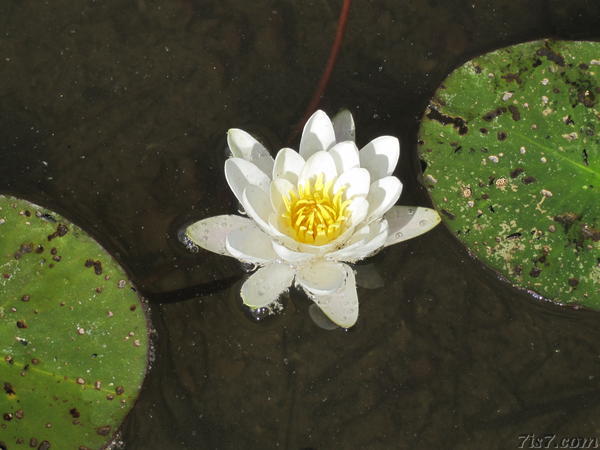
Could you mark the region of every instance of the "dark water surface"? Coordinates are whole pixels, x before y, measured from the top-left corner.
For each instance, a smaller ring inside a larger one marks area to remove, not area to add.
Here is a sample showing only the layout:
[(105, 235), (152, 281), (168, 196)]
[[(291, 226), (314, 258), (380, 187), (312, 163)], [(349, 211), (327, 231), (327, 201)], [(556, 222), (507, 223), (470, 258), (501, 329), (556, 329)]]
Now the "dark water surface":
[[(517, 448), (520, 434), (600, 437), (600, 314), (568, 310), (538, 301), (513, 289), (468, 256), (443, 225), (422, 237), (387, 249), (372, 260), (385, 285), (373, 290), (359, 289), (361, 311), (358, 325), (349, 332), (321, 330), (308, 318), (308, 301), (298, 296), (287, 302), (283, 315), (257, 324), (249, 320), (239, 305), (238, 286), (178, 303), (152, 304), (152, 320), (157, 332), (155, 361), (139, 401), (122, 428), (123, 449), (374, 449), (451, 448), (470, 449)], [(274, 149), (284, 145), (292, 125), (299, 120), (320, 76), (332, 42), (341, 1), (152, 0), (0, 1), (0, 191), (16, 194), (59, 211), (93, 233), (128, 270), (141, 291), (154, 298), (159, 294), (242, 274), (237, 261), (203, 251), (192, 255), (177, 241), (177, 229), (188, 221), (235, 211), (235, 200), (224, 181), (225, 130), (239, 126), (259, 136)], [(418, 122), (433, 91), (451, 69), (477, 54), (506, 45), (543, 37), (600, 40), (600, 2), (596, 0), (448, 1), (355, 0), (351, 9), (346, 38), (322, 107), (331, 113), (348, 106), (356, 117), (359, 145), (381, 134), (398, 135), (403, 146), (397, 174), (405, 185), (401, 204), (426, 205), (430, 202), (417, 179), (416, 137)]]

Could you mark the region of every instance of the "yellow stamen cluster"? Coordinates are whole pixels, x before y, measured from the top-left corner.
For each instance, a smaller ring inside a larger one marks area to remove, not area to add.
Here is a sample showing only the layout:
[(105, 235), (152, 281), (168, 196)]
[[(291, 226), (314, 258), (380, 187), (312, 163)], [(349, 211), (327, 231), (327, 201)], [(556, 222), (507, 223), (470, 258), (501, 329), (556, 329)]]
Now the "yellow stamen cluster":
[(323, 174), (319, 174), (314, 181), (314, 183), (308, 182), (304, 185), (299, 185), (297, 190), (292, 190), (283, 198), (286, 209), (283, 218), (294, 234), (295, 239), (301, 242), (316, 245), (322, 245), (331, 241), (340, 235), (344, 229), (345, 223), (349, 215), (347, 208), (350, 202), (343, 199), (345, 186), (333, 193), (333, 179), (325, 182)]

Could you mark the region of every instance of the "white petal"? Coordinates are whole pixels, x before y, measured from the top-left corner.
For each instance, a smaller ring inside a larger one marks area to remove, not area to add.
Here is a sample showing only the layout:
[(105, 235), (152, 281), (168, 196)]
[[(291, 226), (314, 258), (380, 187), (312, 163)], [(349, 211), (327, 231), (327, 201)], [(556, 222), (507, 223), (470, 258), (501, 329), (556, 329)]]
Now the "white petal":
[(323, 111), (318, 110), (310, 117), (304, 127), (300, 143), (299, 152), (302, 157), (306, 160), (313, 154), (318, 151), (325, 151), (335, 143), (335, 135), (332, 123), (328, 116)]
[(441, 219), (437, 211), (429, 208), (421, 207), (394, 206), (386, 213), (384, 217), (389, 223), (389, 234), (385, 244), (387, 246), (418, 236), (430, 230), (440, 223)]
[(241, 289), (241, 296), (244, 304), (253, 308), (260, 308), (268, 305), (276, 301), (281, 294), (288, 289), (292, 282), (294, 277), (294, 270), (289, 266), (285, 264), (274, 263), (260, 268), (245, 281)]
[(390, 136), (380, 136), (369, 143), (360, 150), (359, 154), (361, 167), (367, 168), (371, 175), (373, 181), (389, 175), (393, 172), (397, 164), (399, 156), (399, 142), (397, 138)]
[(272, 245), (273, 249), (279, 258), (285, 262), (293, 264), (301, 263), (306, 262), (315, 257), (315, 254), (303, 252), (296, 251), (292, 250), (285, 246), (275, 241), (272, 241)]
[(369, 193), (370, 185), (370, 174), (365, 168), (353, 168), (341, 174), (337, 179), (333, 187), (333, 192), (335, 193), (344, 186), (346, 186), (344, 198), (350, 199), (356, 196), (365, 196)]
[(354, 120), (350, 111), (346, 109), (343, 109), (336, 114), (333, 118), (332, 121), (335, 134), (335, 138), (337, 142), (340, 142), (348, 140), (355, 141), (355, 125)]
[(276, 156), (272, 175), (273, 179), (280, 178), (287, 178), (292, 184), (297, 184), (298, 178), (305, 164), (305, 160), (299, 153), (292, 149), (288, 148), (283, 148), (278, 152)]
[(367, 198), (369, 205), (369, 210), (367, 220), (368, 221), (381, 217), (386, 212), (398, 201), (402, 190), (402, 184), (399, 179), (393, 176), (387, 176), (372, 183)]
[(269, 196), (259, 187), (252, 185), (248, 185), (244, 190), (242, 196), (242, 205), (249, 217), (250, 217), (268, 234), (271, 228), (269, 224), (269, 217), (273, 211), (270, 202)]
[(280, 212), (285, 211), (284, 197), (288, 198), (289, 197), (288, 193), (293, 190), (295, 190), (295, 186), (291, 182), (284, 178), (278, 178), (271, 181), (270, 191), (270, 195), (271, 203), (275, 212)]
[(240, 203), (242, 203), (242, 195), (245, 188), (249, 185), (254, 185), (259, 187), (266, 192), (269, 192), (270, 184), (270, 179), (265, 173), (252, 163), (240, 158), (229, 158), (225, 163), (225, 173), (226, 179), (232, 191)]
[(365, 227), (360, 229), (355, 233), (344, 248), (328, 254), (327, 258), (332, 260), (339, 261), (355, 262), (360, 260), (383, 248), (388, 235), (388, 225), (386, 219), (368, 224), (368, 230), (365, 234)]
[(335, 162), (338, 174), (342, 174), (346, 171), (360, 166), (360, 162), (358, 149), (353, 141), (347, 141), (343, 142), (340, 142), (334, 145), (329, 151)]
[(234, 157), (242, 158), (254, 164), (269, 177), (272, 172), (274, 160), (267, 149), (248, 133), (242, 130), (233, 128), (227, 131), (227, 139), (228, 145)]
[(350, 226), (355, 227), (359, 226), (362, 222), (366, 219), (369, 208), (369, 203), (365, 198), (361, 197), (357, 197), (351, 201), (351, 204), (347, 207), (350, 212)]
[(276, 260), (277, 256), (272, 247), (272, 243), (271, 238), (257, 227), (252, 221), (250, 226), (244, 227), (233, 231), (229, 233), (226, 239), (226, 248), (230, 255), (243, 262), (261, 264)]
[(325, 295), (333, 293), (342, 287), (345, 280), (346, 274), (343, 264), (320, 259), (310, 263), (302, 265), (298, 271), (296, 277), (296, 282), (312, 294), (319, 295)]
[(309, 157), (299, 177), (298, 185), (305, 185), (310, 180), (314, 181), (314, 177), (320, 174), (324, 174), (324, 181), (333, 179), (337, 176), (337, 172), (333, 158), (327, 151), (319, 151)]
[(203, 248), (212, 252), (224, 255), (231, 256), (226, 248), (226, 238), (228, 234), (234, 230), (250, 226), (253, 224), (252, 220), (245, 217), (234, 215), (220, 215), (198, 221), (187, 227), (185, 231), (186, 236), (196, 244)]
[(329, 319), (339, 326), (344, 328), (348, 328), (354, 325), (357, 320), (359, 307), (354, 272), (349, 266), (343, 265), (346, 274), (344, 283), (340, 289), (336, 292), (328, 295), (315, 295), (311, 296), (313, 300), (320, 308)]

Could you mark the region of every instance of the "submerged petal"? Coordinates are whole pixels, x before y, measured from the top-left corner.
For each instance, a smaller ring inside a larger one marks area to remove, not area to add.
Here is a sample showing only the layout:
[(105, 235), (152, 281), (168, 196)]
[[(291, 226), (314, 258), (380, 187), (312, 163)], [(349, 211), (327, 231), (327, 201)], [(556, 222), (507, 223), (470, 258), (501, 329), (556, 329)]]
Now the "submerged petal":
[(359, 308), (355, 277), (353, 270), (348, 265), (343, 265), (345, 273), (345, 280), (341, 288), (337, 291), (331, 294), (325, 295), (311, 295), (312, 299), (329, 319), (340, 327), (349, 328), (353, 326), (357, 321)]
[(233, 128), (227, 131), (227, 143), (234, 157), (242, 158), (254, 164), (269, 177), (273, 168), (273, 158), (265, 147), (248, 133), (240, 129)]
[(254, 164), (244, 159), (235, 157), (228, 159), (225, 163), (225, 173), (226, 179), (232, 191), (240, 203), (242, 203), (242, 195), (245, 188), (250, 185), (258, 186), (267, 193), (270, 187), (270, 178)]
[(305, 289), (311, 293), (317, 295), (325, 295), (333, 293), (340, 289), (345, 281), (346, 274), (344, 265), (339, 263), (329, 261), (322, 259), (312, 262), (301, 266), (296, 277), (296, 283), (300, 284)]
[(227, 236), (225, 244), (226, 248), (230, 255), (243, 262), (257, 264), (264, 264), (276, 260), (277, 256), (272, 247), (272, 242), (270, 237), (257, 227), (255, 223), (251, 222), (250, 226), (231, 231)]
[(247, 279), (242, 286), (241, 291), (241, 296), (244, 304), (252, 308), (259, 308), (267, 306), (277, 300), (281, 294), (289, 288), (294, 278), (294, 270), (289, 266), (285, 264), (273, 263), (260, 268)]
[(292, 149), (288, 148), (283, 148), (276, 155), (272, 176), (273, 179), (280, 178), (284, 178), (288, 180), (293, 184), (297, 184), (298, 178), (305, 164), (305, 160), (299, 153)]
[(440, 223), (441, 219), (437, 211), (429, 208), (422, 207), (394, 206), (386, 213), (384, 217), (389, 223), (389, 234), (384, 246), (387, 246), (416, 237), (430, 230)]
[(360, 162), (358, 149), (353, 141), (343, 141), (345, 142), (340, 142), (334, 145), (329, 151), (334, 160), (338, 174), (342, 174), (346, 171), (360, 166)]
[(212, 252), (229, 256), (233, 256), (226, 250), (226, 239), (228, 234), (233, 231), (253, 225), (252, 219), (235, 215), (221, 215), (204, 219), (196, 222), (186, 228), (185, 232), (186, 236), (196, 244), (201, 247)]
[(350, 111), (346, 109), (343, 109), (336, 114), (333, 118), (332, 121), (335, 134), (335, 138), (337, 142), (340, 142), (349, 140), (354, 141), (355, 139), (355, 125), (354, 120)]
[(380, 136), (370, 142), (360, 150), (359, 154), (361, 167), (368, 169), (371, 175), (371, 179), (374, 181), (392, 174), (398, 162), (400, 148), (398, 139), (391, 136)]
[(402, 184), (399, 179), (393, 176), (388, 176), (378, 180), (371, 184), (367, 199), (369, 203), (369, 208), (367, 221), (370, 221), (382, 216), (387, 211), (398, 201), (402, 190)]
[(320, 151), (325, 151), (335, 143), (335, 135), (332, 123), (328, 116), (323, 111), (318, 110), (310, 117), (304, 127), (300, 143), (299, 152), (304, 159), (308, 159), (313, 153)]

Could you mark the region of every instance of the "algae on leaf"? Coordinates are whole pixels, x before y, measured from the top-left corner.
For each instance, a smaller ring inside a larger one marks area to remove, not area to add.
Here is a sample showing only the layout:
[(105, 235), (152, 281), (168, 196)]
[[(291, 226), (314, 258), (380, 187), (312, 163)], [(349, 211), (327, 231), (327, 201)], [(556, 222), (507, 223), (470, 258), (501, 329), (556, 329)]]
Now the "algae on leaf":
[(545, 40), (525, 43), (494, 51), (469, 61), (449, 75), (436, 92), (425, 113), (420, 130), (419, 153), (426, 165), (424, 181), (437, 208), (441, 212), (446, 224), (471, 252), (517, 286), (534, 292), (556, 302), (600, 309), (600, 43)]
[(22, 200), (0, 195), (0, 388), (0, 448), (96, 449), (105, 445), (112, 437), (137, 398), (148, 364), (148, 329), (144, 306), (123, 271), (107, 252), (82, 230), (59, 215)]

